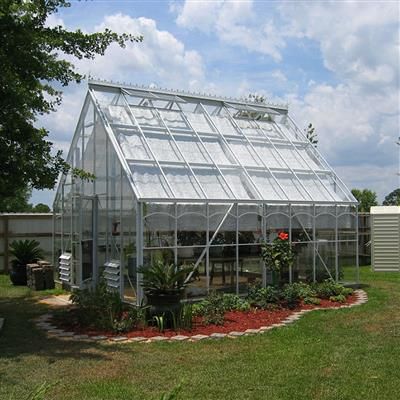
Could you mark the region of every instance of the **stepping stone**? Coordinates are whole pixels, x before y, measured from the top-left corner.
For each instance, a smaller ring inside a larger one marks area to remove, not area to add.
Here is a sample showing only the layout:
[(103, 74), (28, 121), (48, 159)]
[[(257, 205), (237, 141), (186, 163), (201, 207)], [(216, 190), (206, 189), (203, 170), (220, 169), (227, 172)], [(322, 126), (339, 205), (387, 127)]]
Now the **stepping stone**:
[(84, 340), (89, 339), (89, 336), (84, 334), (80, 335), (76, 335), (75, 334), (74, 339), (80, 340)]
[(172, 336), (170, 339), (170, 340), (175, 341), (184, 341), (189, 339), (189, 337), (184, 335), (175, 335), (177, 336)]
[(213, 333), (208, 337), (215, 339), (221, 339), (226, 337), (227, 335), (228, 334), (220, 333)]
[(93, 336), (89, 338), (96, 341), (102, 341), (108, 339), (108, 337), (107, 336), (99, 335), (97, 336)]
[(245, 334), (256, 334), (260, 332), (260, 330), (258, 329), (247, 329), (246, 331), (245, 329)]
[(227, 335), (234, 337), (239, 337), (244, 335), (244, 332), (234, 331), (231, 332)]
[(1, 332), (4, 326), (5, 318), (0, 318), (0, 332)]
[(154, 341), (155, 342), (169, 340), (169, 338), (164, 336), (157, 336), (149, 338), (150, 341)]
[(198, 341), (206, 339), (210, 338), (209, 337), (208, 335), (204, 335), (198, 334), (199, 335), (195, 335), (190, 338), (193, 340)]
[(74, 332), (60, 332), (58, 335), (58, 337), (73, 337), (75, 335)]
[(110, 340), (114, 342), (120, 342), (127, 341), (128, 339), (128, 337), (124, 336), (115, 336), (117, 337), (112, 337)]
[(53, 335), (57, 335), (64, 332), (62, 329), (51, 329), (53, 330), (48, 330), (47, 333)]
[(262, 332), (265, 332), (269, 330), (273, 329), (273, 326), (263, 326), (259, 329), (261, 333)]
[(149, 338), (143, 337), (135, 337), (131, 338), (127, 341), (132, 342), (142, 342), (147, 340)]

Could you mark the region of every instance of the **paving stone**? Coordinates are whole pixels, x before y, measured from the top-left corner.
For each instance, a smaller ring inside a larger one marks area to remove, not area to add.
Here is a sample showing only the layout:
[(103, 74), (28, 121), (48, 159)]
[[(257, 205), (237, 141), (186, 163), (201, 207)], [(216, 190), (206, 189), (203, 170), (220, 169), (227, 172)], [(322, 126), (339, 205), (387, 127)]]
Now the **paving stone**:
[(151, 341), (157, 342), (160, 341), (164, 341), (169, 340), (169, 338), (164, 336), (156, 336), (148, 339)]
[(0, 332), (1, 332), (4, 326), (5, 318), (0, 318)]
[(58, 335), (58, 337), (73, 337), (75, 335), (74, 332), (60, 332)]
[(265, 332), (274, 328), (271, 326), (262, 326), (261, 328), (260, 326), (260, 331), (263, 332)]
[(48, 330), (47, 333), (53, 335), (57, 335), (64, 332), (64, 330), (60, 329), (51, 329), (53, 330)]
[(210, 337), (207, 335), (203, 335), (199, 334), (197, 335), (191, 336), (191, 340), (192, 339), (196, 341), (207, 339)]
[(143, 337), (135, 337), (131, 338), (127, 341), (132, 342), (142, 342), (147, 340), (149, 338)]
[(283, 323), (278, 323), (276, 324), (270, 325), (275, 328), (284, 326), (287, 324)]
[(96, 341), (100, 341), (108, 339), (108, 337), (107, 336), (99, 335), (97, 336), (93, 336), (89, 338)]
[(175, 341), (184, 341), (189, 339), (189, 337), (184, 335), (175, 335), (177, 336), (172, 336), (170, 339), (170, 340)]
[(80, 335), (76, 335), (75, 334), (74, 339), (81, 340), (86, 340), (90, 338), (88, 335), (84, 334)]
[(237, 331), (233, 331), (231, 332), (227, 335), (234, 337), (239, 337), (244, 335), (246, 333)]
[(124, 336), (118, 336), (110, 338), (111, 341), (116, 342), (123, 342), (128, 340), (128, 337)]
[(213, 333), (209, 335), (210, 338), (217, 339), (221, 339), (226, 337), (227, 335), (228, 334), (220, 333)]
[(247, 329), (246, 331), (245, 329), (245, 334), (256, 334), (260, 332), (260, 330), (258, 329)]

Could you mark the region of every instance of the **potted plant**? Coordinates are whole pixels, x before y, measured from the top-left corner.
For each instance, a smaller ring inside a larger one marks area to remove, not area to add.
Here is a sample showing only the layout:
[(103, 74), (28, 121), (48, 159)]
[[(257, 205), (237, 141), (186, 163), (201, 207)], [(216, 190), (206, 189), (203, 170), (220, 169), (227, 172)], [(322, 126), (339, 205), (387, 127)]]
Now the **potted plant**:
[(138, 271), (142, 276), (141, 285), (147, 298), (147, 302), (150, 307), (150, 311), (152, 315), (165, 315), (178, 312), (180, 309), (180, 304), (184, 294), (184, 290), (188, 283), (188, 277), (193, 270), (193, 266), (177, 266), (173, 264), (165, 264), (159, 260), (148, 267), (140, 267)]
[(36, 262), (43, 257), (43, 250), (39, 247), (40, 243), (35, 240), (14, 240), (10, 246), (10, 253), (15, 259), (11, 261), (10, 279), (14, 285), (27, 285), (27, 278), (26, 265), (32, 263)]
[(262, 257), (265, 263), (267, 270), (271, 271), (272, 275), (273, 286), (282, 284), (282, 276), (285, 271), (289, 271), (293, 265), (295, 256), (292, 245), (289, 241), (289, 235), (284, 232), (280, 232), (276, 238), (270, 243), (264, 243), (262, 247)]

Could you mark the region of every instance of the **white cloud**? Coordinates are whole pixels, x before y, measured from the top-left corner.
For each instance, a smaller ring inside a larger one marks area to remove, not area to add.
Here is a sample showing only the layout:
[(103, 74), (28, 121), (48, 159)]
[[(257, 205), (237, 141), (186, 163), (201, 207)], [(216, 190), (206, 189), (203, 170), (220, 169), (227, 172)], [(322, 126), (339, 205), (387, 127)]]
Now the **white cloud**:
[(176, 20), (177, 25), (183, 27), (190, 29), (196, 29), (206, 33), (215, 33), (219, 40), (230, 45), (243, 47), (251, 52), (256, 52), (268, 55), (276, 61), (281, 61), (281, 57), (280, 50), (286, 45), (282, 33), (275, 24), (272, 18), (268, 18), (260, 24), (259, 20), (253, 9), (253, 1), (225, 1), (221, 0), (204, 2), (200, 1), (193, 2), (188, 0), (180, 7), (172, 7), (172, 11), (178, 13)]

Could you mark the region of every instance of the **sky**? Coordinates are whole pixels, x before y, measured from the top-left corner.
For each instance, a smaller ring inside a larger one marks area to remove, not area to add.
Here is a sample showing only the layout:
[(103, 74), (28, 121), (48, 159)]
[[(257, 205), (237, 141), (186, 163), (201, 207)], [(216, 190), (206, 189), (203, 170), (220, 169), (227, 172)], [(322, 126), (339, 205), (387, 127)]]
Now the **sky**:
[[(72, 1), (70, 7), (48, 17), (48, 26), (61, 25), (70, 30), (80, 29), (88, 33), (108, 28), (116, 32), (144, 36), (143, 43), (129, 43), (124, 50), (112, 44), (104, 56), (91, 60), (73, 61), (78, 71), (94, 78), (136, 84), (238, 97), (247, 96), (250, 92), (264, 95), (268, 101), (288, 104), (289, 112), (300, 127), (304, 128), (311, 122), (314, 126), (319, 138), (318, 148), (349, 188), (368, 188), (377, 192), (379, 201), (400, 185), (400, 146), (395, 145), (400, 133), (400, 2), (396, 1), (244, 1), (213, 0), (207, 1), (148, 1), (125, 0), (103, 1), (93, 0), (84, 2)], [(63, 102), (56, 112), (39, 118), (37, 123), (49, 130), (49, 140), (66, 155), (72, 139), (87, 88), (87, 81), (64, 88)], [(30, 202), (52, 204), (54, 191), (34, 191)]]

